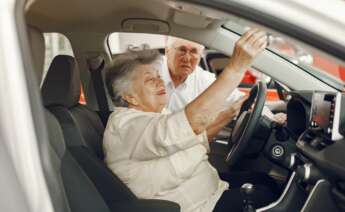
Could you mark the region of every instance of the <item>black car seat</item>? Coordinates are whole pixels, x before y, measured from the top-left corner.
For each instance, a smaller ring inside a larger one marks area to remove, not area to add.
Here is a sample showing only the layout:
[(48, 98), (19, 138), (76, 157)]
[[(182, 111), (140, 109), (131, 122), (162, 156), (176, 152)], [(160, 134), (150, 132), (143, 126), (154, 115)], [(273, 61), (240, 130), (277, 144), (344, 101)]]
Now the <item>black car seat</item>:
[[(71, 212), (69, 205), (63, 183), (62, 174), (61, 176), (62, 171), (61, 167), (63, 154), (64, 154), (64, 145), (62, 133), (59, 129), (59, 125), (53, 125), (58, 122), (54, 122), (55, 118), (51, 115), (53, 119), (52, 121), (49, 117), (46, 121), (48, 128), (49, 142), (40, 145), (39, 147), (45, 149), (40, 149), (40, 154), (45, 154), (41, 156), (43, 164), (42, 165), (48, 189), (50, 200), (51, 198), (52, 205), (55, 211), (64, 212)], [(40, 82), (43, 71), (45, 55), (45, 46), (43, 34), (38, 28), (28, 25), (27, 27), (28, 33), (28, 37), (35, 73), (39, 82)], [(62, 145), (54, 145), (60, 142)]]
[[(41, 90), (44, 105), (54, 116), (58, 122), (63, 134), (63, 140), (67, 143), (63, 154), (60, 153), (62, 164), (62, 175), (67, 198), (72, 211), (148, 211), (175, 212), (180, 211), (179, 207), (176, 203), (160, 200), (140, 200), (131, 192), (125, 184), (107, 168), (103, 161), (102, 140), (104, 128), (100, 119), (96, 113), (90, 110), (85, 106), (78, 103), (80, 92), (80, 74), (75, 61), (72, 56), (61, 55), (54, 58), (48, 71)], [(55, 149), (59, 149), (64, 144), (54, 144)], [(97, 206), (83, 206), (92, 204), (94, 198)], [(49, 127), (50, 131), (55, 129), (53, 127)], [(48, 115), (49, 119), (54, 119)]]
[(53, 169), (49, 172), (55, 179), (58, 175), (58, 181), (54, 184), (60, 186), (54, 186), (55, 189), (50, 189), (50, 192), (54, 199), (52, 199), (55, 210), (60, 212), (94, 212), (98, 211), (107, 212), (116, 211), (110, 209), (105, 202), (95, 186), (78, 163), (66, 146), (62, 129), (58, 121), (54, 115), (47, 110), (46, 109), (45, 114), (49, 137), (50, 147), (50, 154), (52, 161)]
[(70, 134), (66, 141), (68, 146), (72, 147), (75, 146), (84, 146), (86, 147), (101, 160), (103, 159), (102, 142), (104, 130), (104, 127), (97, 113), (93, 112), (84, 105), (79, 104), (79, 99), (81, 90), (80, 75), (74, 58), (67, 55), (58, 55), (52, 61), (45, 78), (41, 90), (44, 106), (54, 113), (59, 119), (61, 124), (70, 122), (70, 125), (66, 126), (65, 132)]
[(166, 201), (152, 200), (139, 200), (135, 197), (131, 200), (127, 201), (109, 202), (107, 203), (99, 191), (96, 184), (89, 178), (83, 167), (79, 164), (74, 155), (65, 144), (63, 130), (55, 116), (47, 110), (45, 111), (47, 127), (49, 131), (50, 153), (53, 163), (52, 170), (49, 172), (53, 179), (59, 179), (55, 182), (49, 184), (55, 184), (54, 189), (49, 189), (53, 197), (53, 204), (56, 211), (61, 212), (133, 212), (140, 211), (165, 212), (175, 212), (179, 210), (177, 205)]

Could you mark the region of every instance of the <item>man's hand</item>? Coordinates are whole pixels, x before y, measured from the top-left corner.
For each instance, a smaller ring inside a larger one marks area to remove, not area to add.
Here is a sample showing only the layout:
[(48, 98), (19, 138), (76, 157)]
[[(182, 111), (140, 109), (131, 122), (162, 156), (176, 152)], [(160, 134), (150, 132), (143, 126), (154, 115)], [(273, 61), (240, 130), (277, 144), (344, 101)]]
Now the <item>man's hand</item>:
[(251, 29), (242, 35), (242, 37), (235, 43), (235, 47), (232, 55), (230, 60), (229, 61), (228, 67), (239, 71), (243, 71), (247, 69), (258, 54), (262, 51), (267, 47), (267, 33), (264, 32), (257, 29)]
[(262, 113), (262, 115), (264, 115), (270, 119), (272, 121), (277, 123), (281, 125), (285, 124), (285, 123), (287, 119), (287, 115), (284, 113), (278, 113), (274, 114), (267, 106), (264, 106)]

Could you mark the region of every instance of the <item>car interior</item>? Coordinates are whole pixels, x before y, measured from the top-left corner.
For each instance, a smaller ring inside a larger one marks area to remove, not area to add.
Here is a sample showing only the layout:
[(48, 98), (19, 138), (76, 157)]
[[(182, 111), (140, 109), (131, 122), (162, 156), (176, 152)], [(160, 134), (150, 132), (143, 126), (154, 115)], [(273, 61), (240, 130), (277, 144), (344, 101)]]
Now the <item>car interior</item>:
[[(37, 80), (36, 88), (40, 90), (42, 107), (41, 115), (45, 117), (45, 129), (48, 134), (48, 140), (44, 140), (49, 147), (41, 153), (48, 155), (48, 159), (42, 163), (50, 197), (55, 211), (72, 212), (105, 211), (103, 212), (126, 211), (177, 212), (181, 210), (178, 204), (170, 201), (154, 199), (140, 199), (105, 165), (102, 144), (103, 135), (109, 115), (114, 109), (104, 84), (104, 74), (113, 57), (107, 41), (110, 34), (116, 32), (149, 33), (175, 36), (201, 43), (207, 47), (204, 64), (206, 70), (218, 74), (224, 67), (224, 58), (231, 57), (232, 50), (236, 41), (243, 32), (238, 27), (258, 27), (281, 36), (285, 35), (268, 27), (210, 7), (181, 1), (161, 1), (157, 0), (143, 1), (97, 1), (37, 0), (26, 6), (25, 17), (27, 33), (31, 56)], [(232, 122), (210, 144), (209, 162), (220, 172), (243, 171), (255, 171), (263, 173), (273, 178), (279, 186), (279, 199), (256, 211), (345, 211), (345, 167), (344, 162), (345, 110), (344, 84), (337, 81), (327, 79), (323, 80), (319, 75), (314, 75), (272, 50), (267, 48), (253, 64), (253, 69), (269, 76), (269, 80), (257, 82), (251, 91), (247, 83), (254, 108), (244, 123)], [(74, 56), (61, 54), (54, 57), (45, 73), (44, 68), (46, 49), (44, 33), (61, 33), (70, 41)], [(283, 112), (287, 114), (287, 122), (284, 126), (275, 123), (255, 110), (255, 104), (263, 106), (264, 102), (274, 113)], [(267, 103), (266, 96), (268, 92), (274, 92), (277, 96)], [(85, 97), (86, 104), (80, 104), (80, 97), (82, 90)], [(242, 131), (234, 130), (239, 123)]]

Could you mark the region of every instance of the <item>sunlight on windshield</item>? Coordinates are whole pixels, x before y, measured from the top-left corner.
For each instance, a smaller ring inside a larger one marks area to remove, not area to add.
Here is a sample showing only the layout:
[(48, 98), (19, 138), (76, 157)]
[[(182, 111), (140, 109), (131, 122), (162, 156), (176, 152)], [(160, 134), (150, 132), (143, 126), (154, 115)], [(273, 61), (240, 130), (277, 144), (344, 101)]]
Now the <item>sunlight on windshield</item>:
[[(270, 44), (269, 49), (278, 54), (282, 56), (286, 59), (294, 63), (309, 72), (314, 73), (319, 76), (322, 75), (324, 76), (327, 75), (327, 78), (341, 83), (341, 84), (345, 84), (345, 67), (322, 55), (316, 51), (309, 51), (305, 49), (297, 44), (290, 42), (285, 39), (281, 37), (275, 36), (270, 36)], [(224, 27), (236, 33), (241, 34), (250, 29), (249, 27), (232, 22), (227, 22)]]
[(278, 37), (274, 37), (270, 40), (272, 41), (269, 49), (279, 54), (284, 56), (288, 59), (294, 63), (299, 65), (303, 65), (303, 67), (308, 66), (315, 69), (315, 71), (320, 71), (327, 74), (333, 76), (331, 77), (336, 79), (342, 81), (340, 82), (345, 82), (345, 67), (336, 63), (330, 59), (320, 54), (315, 51), (308, 51), (297, 45), (293, 43), (287, 41), (282, 38)]

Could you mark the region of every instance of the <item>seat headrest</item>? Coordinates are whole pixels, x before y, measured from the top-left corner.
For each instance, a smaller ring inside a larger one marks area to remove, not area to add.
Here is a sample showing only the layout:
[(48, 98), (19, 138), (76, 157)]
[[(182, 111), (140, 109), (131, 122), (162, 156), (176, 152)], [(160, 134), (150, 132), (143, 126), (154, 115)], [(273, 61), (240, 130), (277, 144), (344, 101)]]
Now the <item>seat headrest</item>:
[(28, 26), (28, 36), (31, 49), (31, 52), (34, 66), (35, 70), (38, 80), (38, 82), (41, 82), (41, 80), (43, 72), (45, 55), (45, 45), (43, 33), (38, 29), (32, 26)]
[(80, 74), (75, 60), (72, 56), (64, 55), (57, 55), (53, 60), (49, 68), (41, 89), (44, 106), (63, 106), (69, 108), (78, 104), (81, 88)]

